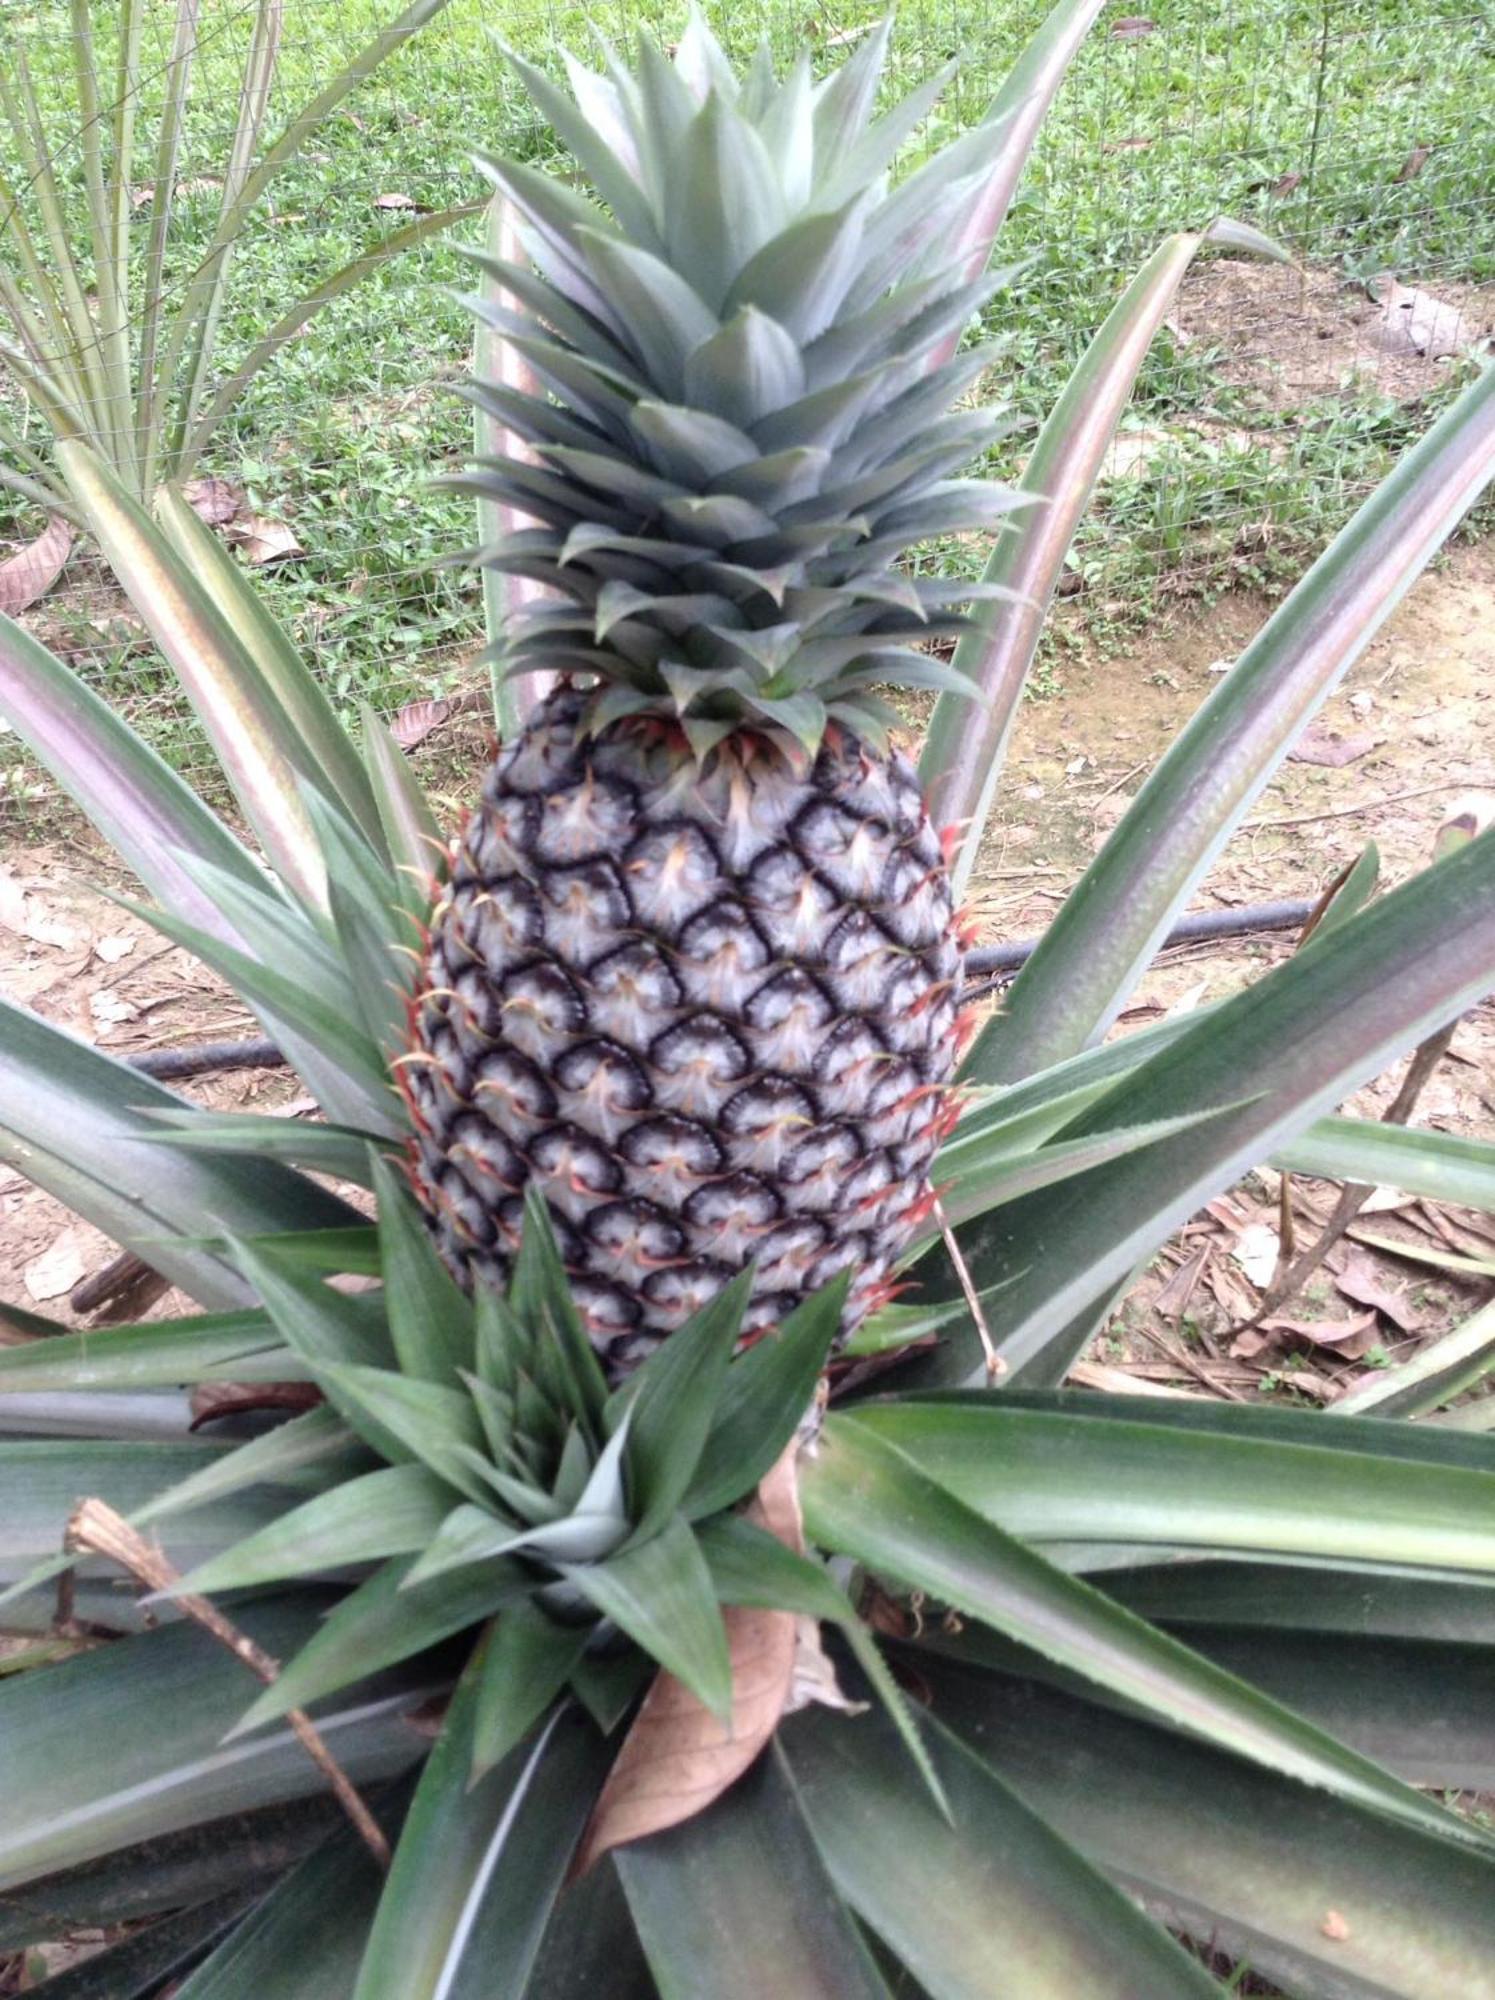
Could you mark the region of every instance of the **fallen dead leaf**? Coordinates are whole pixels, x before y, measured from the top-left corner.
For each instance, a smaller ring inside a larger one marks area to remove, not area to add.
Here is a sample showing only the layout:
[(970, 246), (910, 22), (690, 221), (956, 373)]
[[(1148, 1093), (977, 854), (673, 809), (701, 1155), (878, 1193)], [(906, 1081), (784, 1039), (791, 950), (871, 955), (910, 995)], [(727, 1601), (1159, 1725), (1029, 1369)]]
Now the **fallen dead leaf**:
[(1362, 1359), (1377, 1343), (1378, 1314), (1372, 1309), (1348, 1319), (1319, 1321), (1275, 1315), (1262, 1323), (1264, 1330), (1285, 1332), (1297, 1335), (1316, 1346), (1327, 1347), (1351, 1359)]
[(1394, 179), (1396, 184), (1403, 184), (1419, 176), (1431, 155), (1432, 149), (1424, 144), (1413, 148), (1406, 157)]
[(54, 514), (37, 537), (0, 564), (0, 612), (15, 617), (44, 596), (62, 572), (74, 542), (74, 531), (68, 522)]
[(1343, 1915), (1337, 1909), (1328, 1909), (1319, 1927), (1322, 1934), (1331, 1941), (1340, 1942), (1347, 1940), (1351, 1934), (1350, 1926)]
[(259, 515), (250, 515), (235, 521), (230, 538), (243, 552), (247, 560), (255, 566), (290, 560), (303, 555), (304, 550), (295, 533), (286, 523)]
[(1289, 761), (1330, 769), (1341, 769), (1360, 759), (1379, 746), (1384, 739), (1370, 732), (1345, 737), (1334, 731), (1310, 729), (1289, 754)]
[(208, 526), (225, 527), (236, 521), (246, 503), (245, 491), (233, 482), (214, 476), (202, 476), (189, 481), (183, 489), (183, 496), (194, 511)]
[(50, 915), (35, 896), (27, 896), (25, 911), (19, 930), (22, 936), (57, 949), (68, 950), (76, 948), (85, 938), (85, 932)]
[(1295, 192), (1302, 182), (1303, 174), (1297, 171), (1289, 171), (1282, 174), (1272, 185), (1269, 191), (1272, 197), (1280, 199), (1285, 198)]
[[(661, 1670), (649, 1690), (602, 1789), (572, 1867), (573, 1879), (583, 1874), (609, 1850), (693, 1818), (727, 1790), (755, 1761), (783, 1715), (795, 1680), (798, 1620), (789, 1612), (730, 1605), (723, 1610), (733, 1675), (733, 1715), (725, 1725), (670, 1673)], [(759, 1487), (746, 1516), (798, 1552), (803, 1550), (795, 1464), (798, 1445), (793, 1442)]]
[(1280, 1243), (1277, 1230), (1271, 1225), (1263, 1222), (1254, 1222), (1247, 1226), (1236, 1239), (1230, 1253), (1252, 1284), (1259, 1290), (1266, 1290), (1276, 1271), (1280, 1254)]
[(1334, 1273), (1334, 1282), (1339, 1291), (1355, 1303), (1372, 1307), (1405, 1332), (1412, 1333), (1421, 1330), (1424, 1316), (1402, 1292), (1390, 1290), (1375, 1256), (1361, 1248), (1355, 1247), (1350, 1249)]
[(399, 192), (382, 193), (374, 199), (373, 205), (378, 209), (386, 211), (410, 211), (423, 214), (430, 212), (429, 206), (418, 201), (407, 194)]
[(818, 1624), (812, 1619), (800, 1617), (795, 1620), (796, 1630), (794, 1660), (790, 1691), (784, 1706), (784, 1714), (795, 1713), (813, 1704), (851, 1715), (865, 1713), (870, 1704), (848, 1697), (841, 1685), (833, 1663), (822, 1642)]
[(1176, 1324), (1184, 1315), (1192, 1299), (1204, 1267), (1212, 1252), (1212, 1246), (1207, 1243), (1190, 1253), (1161, 1288), (1153, 1302), (1153, 1309), (1160, 1318)]
[(391, 725), (391, 732), (395, 741), (402, 749), (409, 750), (418, 746), (436, 729), (448, 720), (454, 712), (454, 704), (448, 699), (432, 698), (407, 703), (398, 711)]
[(230, 1383), (200, 1384), (191, 1391), (191, 1430), (222, 1419), (261, 1413), (268, 1410), (303, 1412), (319, 1406), (323, 1400), (322, 1392), (312, 1383), (291, 1381), (242, 1384)]
[(116, 963), (135, 949), (136, 939), (133, 935), (120, 933), (107, 935), (96, 939), (94, 947), (97, 956), (106, 964)]
[(1243, 1275), (1233, 1270), (1227, 1262), (1218, 1258), (1205, 1267), (1202, 1280), (1228, 1321), (1237, 1322), (1250, 1319), (1258, 1309), (1259, 1295), (1248, 1284)]
[(48, 1247), (24, 1267), (23, 1277), (27, 1293), (36, 1301), (47, 1301), (68, 1294), (82, 1278), (86, 1269), (80, 1230), (71, 1225), (61, 1232)]
[(1155, 32), (1156, 22), (1146, 17), (1121, 17), (1113, 23), (1110, 30), (1110, 38), (1114, 40), (1138, 40), (1146, 38)]
[(105, 990), (90, 994), (88, 1001), (88, 1010), (93, 1020), (102, 1027), (138, 1018), (139, 1010), (115, 993)]

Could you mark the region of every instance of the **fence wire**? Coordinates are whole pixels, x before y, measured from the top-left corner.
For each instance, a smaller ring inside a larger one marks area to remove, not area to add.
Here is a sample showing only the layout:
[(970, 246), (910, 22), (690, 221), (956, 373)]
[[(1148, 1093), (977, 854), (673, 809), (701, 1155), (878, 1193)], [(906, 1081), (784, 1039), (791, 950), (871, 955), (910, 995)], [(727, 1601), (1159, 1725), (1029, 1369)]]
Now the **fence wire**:
[[(1025, 441), (1127, 278), (1164, 231), (1231, 214), (1268, 231), (1294, 253), (1291, 266), (1218, 258), (1197, 265), (1156, 345), (1072, 559), (1055, 643), (1112, 645), (1175, 601), (1239, 585), (1278, 587), (1302, 567), (1470, 372), (1495, 323), (1495, 14), (1449, 0), (1156, 0), (1150, 15), (1106, 14), (1080, 55), (1025, 178), (999, 255), (1020, 267), (987, 316), (1005, 351), (987, 386), (1025, 421), (992, 461), (1002, 475), (1020, 470)], [(481, 599), (474, 576), (448, 559), (473, 536), (468, 505), (429, 484), (461, 461), (470, 437), (467, 408), (449, 392), (469, 364), (462, 263), (446, 242), (427, 241), (324, 307), (248, 388), (207, 451), (208, 503), (338, 701), (371, 700), (385, 711), (480, 684)], [(467, 155), (478, 147), (561, 161), (487, 31), (549, 64), (558, 45), (680, 31), (681, 6), (614, 0), (584, 10), (531, 0), (456, 0), (358, 88), (272, 182), (238, 248), (225, 298), (217, 370), (227, 376), (294, 299), (392, 230), (482, 194)], [(270, 139), (398, 12), (393, 0), (199, 0), (194, 86), (174, 178), (181, 236), (162, 274), (168, 298), (180, 297), (213, 234), (237, 118), (246, 48), (270, 4), (281, 31), (265, 134)], [(132, 612), (80, 541), (54, 587), (22, 616), (191, 778), (206, 772), (203, 742)], [(1040, 0), (905, 0), (896, 22), (890, 88), (907, 87), (953, 56), (961, 65), (927, 136), (975, 119), (1045, 10)], [(4, 0), (0, 66), (26, 65), (40, 103), (46, 153), (72, 224), (86, 229), (86, 181), (68, 0)], [(705, 11), (737, 55), (766, 35), (782, 57), (803, 44), (827, 67), (877, 18), (872, 8), (811, 0), (712, 0)], [(22, 831), (52, 807), (51, 783), (0, 736), (0, 822)], [(177, 0), (143, 0), (144, 131), (164, 95), (178, 17)], [(46, 428), (0, 368), (0, 417), (22, 446), (46, 458)], [(45, 524), (40, 509), (0, 489), (0, 557), (27, 544)], [(134, 262), (142, 263), (151, 204), (150, 147), (128, 201)], [(0, 118), (0, 171), (35, 215), (24, 159)], [(99, 50), (110, 49), (120, 0), (92, 0)], [(928, 552), (946, 567), (978, 567), (983, 552), (966, 542)], [(0, 194), (0, 271), (8, 261)]]

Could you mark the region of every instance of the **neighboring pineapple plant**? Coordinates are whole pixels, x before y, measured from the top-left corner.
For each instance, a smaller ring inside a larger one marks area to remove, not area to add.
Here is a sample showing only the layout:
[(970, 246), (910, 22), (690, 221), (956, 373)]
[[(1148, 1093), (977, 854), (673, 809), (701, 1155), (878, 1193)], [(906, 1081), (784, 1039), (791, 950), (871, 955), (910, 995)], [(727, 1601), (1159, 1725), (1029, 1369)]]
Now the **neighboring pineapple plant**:
[[(1488, 1788), (1495, 1630), (1495, 1460), (1471, 1351), (1387, 1371), (1352, 1416), (1061, 1387), (1131, 1274), (1203, 1202), (1261, 1161), (1495, 1206), (1495, 1146), (1334, 1115), (1353, 1088), (1495, 988), (1495, 834), (1380, 897), (1359, 868), (1306, 947), (1242, 994), (1106, 1042), (1139, 970), (1302, 726), (1495, 471), (1495, 370), (1471, 386), (1280, 608), (1142, 789), (1014, 987), (962, 1056), (958, 919), (1009, 723), (1068, 540), (1146, 347), (1201, 236), (1170, 238), (1120, 299), (1032, 450), (1026, 504), (948, 477), (993, 425), (947, 409), (983, 364), (949, 359), (1040, 116), (1098, 6), (1062, 0), (983, 124), (887, 194), (879, 177), (935, 91), (877, 119), (884, 28), (820, 82), (759, 57), (740, 85), (699, 20), (675, 55), (570, 76), (585, 116), (524, 72), (606, 206), (519, 168), (493, 169), (527, 223), (532, 264), (490, 264), (484, 310), (549, 393), (484, 381), (473, 394), (536, 455), (478, 470), (484, 506), (523, 513), (484, 559), (550, 592), (509, 624), (499, 701), (507, 742), (450, 847), (387, 731), (369, 714), (356, 746), (236, 565), (173, 490), (148, 515), (87, 445), (58, 447), (72, 499), (203, 718), (254, 844), (229, 831), (76, 676), (15, 625), (0, 621), (0, 709), (145, 884), (152, 920), (230, 982), (286, 1051), (322, 1118), (211, 1114), (22, 1009), (0, 1004), (0, 1157), (157, 1267), (192, 1303), (185, 1317), (78, 1333), (7, 1308), (0, 1404), (0, 1952), (103, 1928), (104, 1950), (41, 1984), (61, 2000), (762, 2000), (1161, 2000), (1238, 1989), (1243, 1965), (1300, 1997), (1492, 2000), (1495, 1986), (1495, 1839), (1444, 1797)], [(919, 535), (1003, 515), (984, 591), (912, 578), (897, 559)], [(918, 773), (887, 741), (872, 689), (906, 680), (941, 688)]]

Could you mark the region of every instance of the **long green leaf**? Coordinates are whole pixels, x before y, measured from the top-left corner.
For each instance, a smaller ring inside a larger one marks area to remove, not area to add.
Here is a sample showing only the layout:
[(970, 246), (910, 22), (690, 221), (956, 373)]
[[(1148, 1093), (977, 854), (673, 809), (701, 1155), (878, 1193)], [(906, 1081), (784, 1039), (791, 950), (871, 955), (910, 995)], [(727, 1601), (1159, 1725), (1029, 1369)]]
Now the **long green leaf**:
[(1093, 492), (1108, 447), (1155, 335), (1193, 258), (1214, 233), (1172, 235), (1159, 246), (1109, 314), (1045, 421), (1023, 474), (1023, 490), (1041, 496), (1045, 504), (1028, 510), (997, 540), (982, 580), (1008, 594), (973, 610), (974, 629), (960, 640), (954, 663), (981, 699), (948, 692), (937, 702), (919, 765), (936, 823), (955, 824), (964, 830), (951, 875), (959, 898), (969, 883), (1004, 763), (1008, 740), (1068, 548)]
[(1372, 1413), (1383, 1417), (1412, 1417), (1433, 1410), (1482, 1381), (1495, 1367), (1495, 1305), (1493, 1301), (1448, 1333), (1431, 1342), (1407, 1362), (1367, 1378), (1330, 1407), (1329, 1414), (1344, 1416)]
[(1411, 1194), (1495, 1211), (1495, 1142), (1476, 1138), (1352, 1117), (1322, 1118), (1279, 1150), (1277, 1162), (1287, 1170), (1306, 1175), (1386, 1186)]
[(414, 777), (407, 759), (384, 723), (366, 703), (360, 709), (364, 761), (404, 908), (417, 922), (423, 922), (436, 901), (440, 884), (446, 875), (446, 846), (435, 818)]
[[(60, 1553), (68, 1517), (81, 1498), (95, 1497), (129, 1515), (181, 1480), (222, 1458), (222, 1448), (202, 1443), (161, 1443), (67, 1439), (0, 1442), (0, 1491), (5, 1517), (0, 1532), (0, 1581), (11, 1583)], [(289, 1494), (265, 1485), (252, 1495), (219, 1509), (204, 1508), (191, 1525), (167, 1540), (173, 1561), (194, 1562), (216, 1552), (228, 1541), (263, 1525), (286, 1505)]]
[[(526, 358), (481, 312), (474, 327), (473, 373), (476, 381), (535, 395), (541, 387)], [(499, 666), (512, 620), (527, 605), (546, 594), (543, 584), (484, 564), (482, 578), (485, 623), (490, 655)], [(494, 671), (495, 715), (501, 735), (511, 741), (552, 685), (554, 676), (544, 672), (506, 675)], [(517, 213), (507, 194), (498, 189), (487, 204), (486, 245), (491, 258), (512, 264), (523, 256)], [(524, 459), (529, 455), (523, 441), (481, 403), (474, 404), (474, 449), (477, 459)], [(491, 548), (514, 531), (533, 524), (509, 502), (494, 500), (480, 493), (475, 501), (480, 545)], [(495, 308), (513, 308), (518, 302), (504, 291), (493, 270), (484, 263), (481, 300)]]
[(1281, 606), (1168, 751), (1074, 891), (973, 1048), (966, 1071), (974, 1081), (1017, 1079), (1083, 1048), (1110, 1024), (1186, 900), (1310, 719), (1495, 474), (1495, 372), (1485, 369), (1369, 499)]
[(232, 1930), (254, 1901), (253, 1891), (239, 1889), (189, 1910), (162, 1916), (46, 1981), (53, 1989), (52, 2000), (153, 2000), (174, 1977), (186, 1971), (227, 1932)]
[[(1103, 0), (1060, 0), (1028, 43), (989, 107), (983, 122), (1003, 129), (1003, 146), (949, 248), (950, 266), (963, 263), (966, 278), (976, 278), (986, 265), (1037, 136), (1071, 61), (1102, 9)], [(959, 340), (956, 332), (931, 358), (931, 370), (948, 360)]]
[(219, 1381), (284, 1381), (304, 1372), (298, 1358), (286, 1348), (262, 1312), (249, 1307), (243, 1311), (77, 1333), (66, 1331), (48, 1339), (0, 1348), (0, 1395), (96, 1389), (126, 1391)]
[(321, 687), (258, 591), (201, 518), (173, 488), (162, 488), (155, 500), (156, 518), (169, 543), (252, 660), (264, 684), (298, 738), (304, 760), (310, 763), (327, 795), (339, 802), (384, 859), (383, 834), (366, 772), (353, 743)]
[(1222, 1104), (1237, 1108), (1057, 1188), (1005, 1206), (964, 1235), (964, 1248), (978, 1286), (1019, 1273), (1004, 1303), (1002, 1347), (1016, 1380), (1060, 1379), (1074, 1355), (1067, 1331), (1109, 1284), (1118, 1284), (1205, 1200), (1281, 1147), (1404, 1050), (1481, 1000), (1495, 981), (1495, 835), (1490, 832), (1382, 899), (1248, 990), (1233, 996), (1127, 1078), (1065, 1132), (1063, 1138)]
[(1483, 1837), (1381, 1770), (1080, 1582), (1060, 1572), (932, 1481), (909, 1459), (851, 1417), (829, 1423), (818, 1454), (803, 1465), (801, 1490), (808, 1532), (822, 1545), (931, 1594), (1160, 1719), (1268, 1767), (1452, 1840), (1483, 1846)]
[(818, 1709), (787, 1730), (780, 1752), (823, 1859), (844, 1898), (914, 1974), (931, 2000), (986, 2000), (997, 1988), (1012, 2000), (1136, 2000), (1217, 1994), (1218, 1989), (1202, 1968), (1068, 1846), (971, 1751), (933, 1719), (926, 1720), (925, 1739), (952, 1809), (948, 1821), (910, 1785), (904, 1749), (890, 1723), (871, 1716), (848, 1720)]
[(25, 1012), (0, 1001), (0, 1158), (123, 1244), (140, 1243), (146, 1259), (206, 1307), (231, 1307), (250, 1302), (247, 1288), (227, 1257), (177, 1241), (199, 1233), (206, 1219), (251, 1236), (289, 1228), (338, 1227), (358, 1220), (355, 1211), (313, 1182), (275, 1162), (182, 1155), (156, 1145), (133, 1147), (130, 1140), (160, 1133), (148, 1111), (182, 1109), (182, 1100), (150, 1079)]
[(294, 1866), (345, 1822), (340, 1807), (331, 1800), (304, 1800), (229, 1817), (119, 1850), (100, 1862), (41, 1879), (0, 1896), (0, 1950), (8, 1951), (53, 1939), (81, 1927), (108, 1927), (175, 1909), (191, 1908), (240, 1884), (263, 1884)]
[(220, 1153), (281, 1161), (366, 1187), (372, 1178), (371, 1147), (378, 1145), (377, 1134), (303, 1118), (282, 1118), (250, 1113), (209, 1114), (194, 1110), (158, 1114), (156, 1143), (191, 1152)]
[(666, 1832), (616, 1850), (614, 1859), (662, 2000), (763, 2000), (893, 2000), (828, 1875), (791, 1789), (773, 1758), (763, 1758), (704, 1814)]
[(0, 615), (0, 712), (113, 848), (163, 906), (227, 940), (234, 933), (182, 864), (182, 855), (196, 856), (250, 886), (261, 879), (255, 861), (181, 779), (121, 721), (103, 700), (17, 624)]
[[(0, 1739), (6, 1743), (6, 1810), (0, 1825), (0, 1886), (19, 1884), (145, 1839), (230, 1813), (323, 1791), (323, 1777), (289, 1728), (272, 1730), (247, 1743), (222, 1740), (254, 1682), (240, 1662), (200, 1627), (180, 1623), (85, 1654), (45, 1671), (0, 1682)], [(395, 1690), (365, 1696), (319, 1714), (317, 1727), (353, 1782), (370, 1783), (403, 1771), (422, 1754), (421, 1740), (403, 1719), (440, 1684), (416, 1676)], [(283, 1654), (316, 1627), (323, 1603), (304, 1593), (298, 1598), (238, 1607), (234, 1618), (273, 1655)]]
[(174, 556), (159, 530), (110, 470), (87, 446), (66, 439), (57, 446), (58, 459), (73, 493), (118, 580), (183, 685), (249, 821), (282, 878), (312, 908), (323, 907), (325, 884), (319, 851), (299, 788), (300, 779), (315, 779), (302, 746), (252, 658), (190, 571)]
[(312, 2000), (350, 1993), (384, 1885), (379, 1871), (358, 1833), (345, 1826), (282, 1878), (172, 1997), (177, 2000)]
[(341, 1483), (286, 1513), (186, 1575), (177, 1590), (204, 1595), (305, 1576), (423, 1550), (454, 1504), (450, 1489), (423, 1466), (385, 1466)]
[(1146, 1544), (1320, 1560), (1326, 1559), (1495, 1574), (1495, 1463), (1485, 1470), (1390, 1459), (1373, 1451), (1374, 1426), (1358, 1425), (1350, 1434), (1316, 1417), (1292, 1444), (1218, 1428), (1190, 1430), (1133, 1416), (1130, 1399), (1102, 1399), (1097, 1415), (1011, 1405), (1006, 1397), (973, 1395), (865, 1403), (854, 1419), (862, 1430), (885, 1440), (985, 1518), (1029, 1542)]
[(528, 1584), (513, 1567), (497, 1561), (446, 1573), (418, 1586), (404, 1587), (412, 1562), (398, 1557), (380, 1567), (323, 1618), (314, 1633), (255, 1702), (238, 1715), (226, 1739), (235, 1745), (295, 1707), (304, 1707), (382, 1670), (411, 1660), (453, 1635), (483, 1622), (509, 1597), (527, 1594)]
[(1346, 1801), (1290, 1782), (1238, 1758), (1030, 1682), (952, 1667), (919, 1652), (913, 1662), (930, 1685), (939, 1714), (1064, 1838), (1172, 1925), (1311, 2000), (1433, 2000), (1433, 1995), (1490, 1996), (1495, 1947), (1495, 1874), (1488, 1859)]
[(1487, 1794), (1495, 1785), (1495, 1647), (1376, 1636), (1292, 1632), (1279, 1628), (1236, 1629), (1195, 1626), (1189, 1632), (1190, 1645), (1420, 1788)]
[(1299, 1633), (1325, 1632), (1495, 1645), (1495, 1593), (1485, 1584), (1372, 1572), (1341, 1566), (1284, 1566), (1231, 1559), (1181, 1564), (1172, 1561), (1105, 1574), (1100, 1585), (1145, 1617), (1182, 1631), (1199, 1625), (1243, 1629), (1273, 1627)]
[(479, 2000), (522, 1993), (545, 1927), (606, 1766), (598, 1733), (574, 1713), (547, 1725), (534, 1744), (521, 1747), (474, 1784), (471, 1778), (475, 1719), (482, 1673), (481, 1655), (463, 1678), (422, 1776), (364, 1957), (352, 2000)]

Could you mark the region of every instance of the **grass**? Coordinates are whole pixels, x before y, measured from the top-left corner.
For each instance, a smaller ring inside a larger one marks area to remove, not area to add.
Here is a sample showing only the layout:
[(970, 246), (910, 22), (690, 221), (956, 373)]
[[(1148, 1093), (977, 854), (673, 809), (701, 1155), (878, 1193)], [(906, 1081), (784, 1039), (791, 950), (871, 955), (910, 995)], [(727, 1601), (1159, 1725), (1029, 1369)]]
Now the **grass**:
[[(1417, 9), (1381, 0), (1156, 0), (1153, 32), (1131, 40), (1099, 28), (1080, 57), (1017, 200), (1001, 255), (1023, 268), (988, 314), (1006, 354), (988, 391), (1010, 401), (1025, 424), (992, 467), (1011, 476), (1029, 434), (1128, 276), (1162, 232), (1232, 212), (1354, 280), (1393, 267), (1406, 279), (1495, 277), (1488, 217), (1495, 192), (1495, 22), (1480, 9), (1438, 0)], [(267, 590), (340, 697), (364, 696), (387, 708), (442, 688), (469, 663), (482, 634), (476, 579), (444, 561), (471, 537), (468, 506), (429, 489), (429, 474), (460, 461), (470, 436), (467, 408), (444, 391), (467, 366), (469, 323), (448, 289), (462, 282), (461, 260), (445, 247), (411, 254), (326, 311), (255, 385), (217, 442), (215, 469), (243, 484), (256, 511), (291, 521), (305, 556), (263, 576)], [(1169, 437), (1140, 475), (1109, 482), (1073, 553), (1082, 586), (1039, 666), (1038, 691), (1062, 681), (1065, 644), (1133, 631), (1171, 590), (1279, 583), (1296, 572), (1430, 417), (1428, 407), (1338, 394), (1265, 420), (1222, 378), (1219, 348), (1163, 335), (1143, 374), (1131, 423)], [(374, 206), (391, 193), (434, 208), (479, 190), (465, 157), (475, 143), (548, 161), (553, 145), (486, 40), (487, 23), (542, 60), (559, 40), (584, 49), (588, 17), (620, 39), (640, 25), (676, 33), (684, 8), (619, 0), (598, 7), (456, 0), (420, 38), (365, 86), (278, 183), (236, 266), (222, 351), (231, 360), (287, 301), (403, 217)], [(898, 19), (893, 82), (907, 85), (956, 52), (964, 63), (935, 128), (971, 121), (1043, 10), (1036, 0), (905, 0)], [(289, 0), (279, 92), (289, 114), (394, 10), (393, 0)], [(182, 179), (210, 179), (234, 113), (227, 89), (250, 16), (244, 0), (204, 0), (202, 82)], [(707, 11), (740, 54), (765, 30), (781, 51), (873, 18), (873, 6), (713, 2)], [(150, 683), (148, 662), (107, 636), (95, 657), (100, 680), (145, 709), (149, 730), (177, 762), (192, 762), (191, 729)], [(45, 76), (66, 59), (62, 0), (8, 0), (7, 24)], [(60, 594), (47, 611), (75, 627), (107, 623), (106, 612)], [(966, 544), (926, 552), (941, 567), (977, 566), (982, 552)], [(204, 236), (213, 215), (212, 188), (190, 198)], [(35, 526), (0, 505), (0, 534)], [(63, 180), (78, 182), (76, 146), (62, 148)], [(1429, 150), (1418, 174), (1397, 178), (1415, 148)]]

